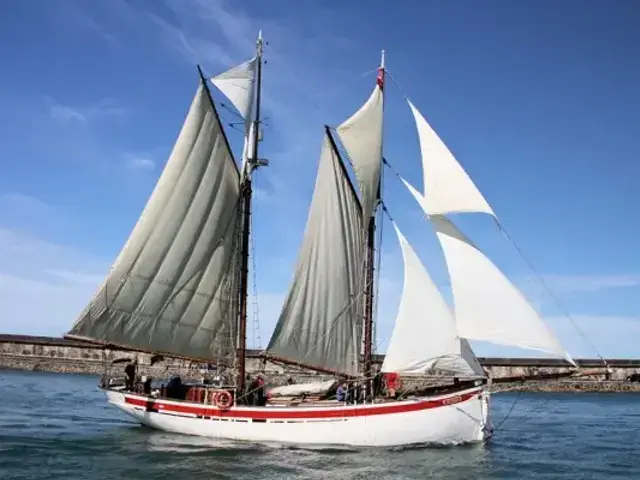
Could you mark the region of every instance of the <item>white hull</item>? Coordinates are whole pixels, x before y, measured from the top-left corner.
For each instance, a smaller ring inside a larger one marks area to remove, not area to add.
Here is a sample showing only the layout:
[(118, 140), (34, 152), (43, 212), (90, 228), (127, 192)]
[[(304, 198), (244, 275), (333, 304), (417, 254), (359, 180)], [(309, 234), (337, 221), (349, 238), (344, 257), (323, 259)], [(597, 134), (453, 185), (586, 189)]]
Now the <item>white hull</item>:
[(387, 447), (417, 444), (454, 444), (480, 442), (487, 439), (492, 431), (489, 412), (489, 396), (480, 387), (449, 394), (376, 404), (352, 405), (337, 404), (309, 407), (298, 406), (292, 407), (269, 406), (263, 407), (233, 407), (223, 411), (213, 406), (190, 402), (155, 399), (140, 395), (111, 390), (107, 390), (108, 400), (141, 423), (149, 427), (168, 432), (232, 440), (262, 443), (276, 442), (297, 445), (334, 445)]

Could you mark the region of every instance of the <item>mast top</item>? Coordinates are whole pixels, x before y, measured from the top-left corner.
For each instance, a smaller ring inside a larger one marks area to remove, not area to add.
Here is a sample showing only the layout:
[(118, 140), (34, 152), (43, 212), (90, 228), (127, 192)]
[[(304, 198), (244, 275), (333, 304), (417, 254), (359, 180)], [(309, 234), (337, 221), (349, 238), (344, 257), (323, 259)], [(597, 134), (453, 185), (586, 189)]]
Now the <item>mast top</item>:
[(384, 48), (381, 52), (381, 61), (380, 66), (379, 68), (383, 70), (385, 69), (385, 52)]
[(263, 39), (262, 30), (259, 30), (257, 42), (256, 41), (257, 55), (260, 57), (262, 55), (263, 51)]

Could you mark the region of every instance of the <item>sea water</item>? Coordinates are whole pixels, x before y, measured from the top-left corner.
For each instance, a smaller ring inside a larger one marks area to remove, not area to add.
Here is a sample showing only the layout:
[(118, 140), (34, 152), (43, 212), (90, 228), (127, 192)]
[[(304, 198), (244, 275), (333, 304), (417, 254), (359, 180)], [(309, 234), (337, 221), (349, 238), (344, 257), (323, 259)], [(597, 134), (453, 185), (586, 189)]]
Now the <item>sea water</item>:
[(492, 409), (496, 435), (488, 444), (462, 447), (373, 449), (325, 448), (303, 449), (278, 446), (252, 445), (158, 432), (138, 425), (114, 407), (107, 405), (104, 395), (96, 388), (98, 377), (32, 372), (0, 371), (0, 480), (57, 479), (73, 480), (142, 479), (146, 480), (259, 479), (467, 479), (471, 480), (582, 479), (640, 479), (640, 394), (546, 393), (505, 393), (492, 395)]

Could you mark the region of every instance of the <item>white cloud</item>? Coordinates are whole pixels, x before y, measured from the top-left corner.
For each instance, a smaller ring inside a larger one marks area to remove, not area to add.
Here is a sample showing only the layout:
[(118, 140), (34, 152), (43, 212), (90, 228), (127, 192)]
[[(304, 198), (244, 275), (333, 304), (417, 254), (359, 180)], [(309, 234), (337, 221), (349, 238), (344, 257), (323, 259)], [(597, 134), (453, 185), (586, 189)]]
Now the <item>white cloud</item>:
[(594, 315), (582, 314), (572, 316), (572, 321), (565, 317), (550, 317), (546, 319), (548, 323), (556, 333), (570, 353), (577, 357), (596, 357), (597, 351), (606, 358), (639, 358), (638, 340), (640, 340), (640, 311), (637, 316)]
[(150, 157), (146, 155), (141, 155), (127, 154), (125, 158), (126, 165), (128, 169), (136, 171), (144, 170), (148, 171), (150, 170), (154, 170), (156, 165), (154, 161)]
[(99, 274), (95, 274), (77, 271), (55, 270), (45, 270), (44, 274), (45, 273), (52, 275), (58, 278), (66, 281), (70, 283), (79, 284), (87, 284), (95, 286), (99, 284), (103, 280), (104, 276)]
[(35, 197), (19, 193), (14, 193), (9, 192), (5, 193), (0, 193), (0, 223), (6, 223), (4, 215), (9, 214), (13, 216), (27, 217), (35, 219), (39, 221), (45, 221), (48, 219), (54, 219), (59, 221), (61, 216), (59, 211), (55, 208)]
[(32, 279), (0, 273), (0, 301), (3, 310), (0, 319), (0, 331), (7, 333), (60, 336), (70, 329), (77, 316), (90, 298), (95, 287), (87, 284), (80, 284), (66, 285), (58, 283)]
[(543, 276), (546, 284), (554, 291), (571, 292), (595, 292), (609, 289), (635, 287), (640, 286), (640, 275), (636, 274), (593, 275), (569, 275), (547, 274)]
[(57, 121), (66, 123), (67, 122), (76, 121), (84, 123), (88, 119), (78, 110), (68, 106), (56, 104), (50, 105), (49, 112), (51, 118)]
[(233, 62), (232, 58), (223, 48), (216, 44), (187, 34), (180, 28), (176, 27), (160, 17), (154, 14), (147, 14), (153, 23), (157, 25), (163, 33), (163, 39), (166, 46), (186, 60), (189, 64), (198, 64), (203, 62), (227, 65)]
[(71, 247), (56, 244), (27, 233), (0, 228), (0, 303), (3, 313), (0, 317), (0, 331), (12, 333), (59, 335), (68, 330), (78, 314), (86, 304), (102, 279), (100, 272), (105, 272), (107, 263), (101, 259)]
[(109, 98), (104, 99), (85, 105), (76, 106), (66, 105), (57, 102), (50, 98), (47, 98), (49, 116), (55, 121), (62, 123), (68, 123), (73, 122), (86, 123), (103, 118), (110, 117), (120, 118), (128, 116), (130, 112), (127, 108), (119, 104), (116, 100)]

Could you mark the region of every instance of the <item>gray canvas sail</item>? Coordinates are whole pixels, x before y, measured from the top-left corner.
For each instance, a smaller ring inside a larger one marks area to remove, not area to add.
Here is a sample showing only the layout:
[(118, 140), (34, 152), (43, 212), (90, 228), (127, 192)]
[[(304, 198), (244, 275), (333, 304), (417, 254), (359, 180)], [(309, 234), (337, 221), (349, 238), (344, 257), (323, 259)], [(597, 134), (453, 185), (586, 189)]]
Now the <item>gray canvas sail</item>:
[(294, 277), (280, 317), (267, 350), (270, 354), (308, 365), (355, 375), (358, 371), (359, 346), (362, 335), (362, 296), (364, 268), (364, 245), (362, 241), (362, 209), (342, 162), (327, 131), (324, 139), (315, 188), (303, 241), (300, 251)]
[(140, 349), (192, 357), (208, 358), (234, 346), (237, 317), (237, 253), (235, 249), (238, 224), (239, 173), (208, 91), (201, 83), (167, 164), (141, 216), (101, 287), (75, 323), (69, 335)]

